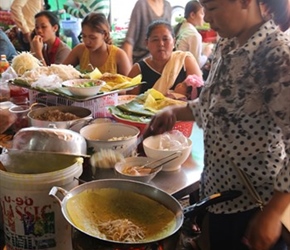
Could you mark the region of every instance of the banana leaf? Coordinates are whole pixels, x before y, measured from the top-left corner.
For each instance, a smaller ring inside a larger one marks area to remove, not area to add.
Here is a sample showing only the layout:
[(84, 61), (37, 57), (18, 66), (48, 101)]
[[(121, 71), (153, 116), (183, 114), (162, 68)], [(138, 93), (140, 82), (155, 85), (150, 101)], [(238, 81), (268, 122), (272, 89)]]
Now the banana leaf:
[(117, 106), (109, 106), (108, 108), (112, 115), (117, 117), (123, 119), (136, 122), (147, 123), (151, 120), (151, 116), (142, 115), (138, 115), (121, 109)]
[(133, 100), (129, 102), (124, 104), (118, 105), (117, 106), (118, 109), (128, 113), (137, 115), (141, 116), (145, 116), (149, 117), (154, 115), (155, 113), (151, 111), (144, 108), (144, 103), (141, 103), (134, 99), (135, 100)]

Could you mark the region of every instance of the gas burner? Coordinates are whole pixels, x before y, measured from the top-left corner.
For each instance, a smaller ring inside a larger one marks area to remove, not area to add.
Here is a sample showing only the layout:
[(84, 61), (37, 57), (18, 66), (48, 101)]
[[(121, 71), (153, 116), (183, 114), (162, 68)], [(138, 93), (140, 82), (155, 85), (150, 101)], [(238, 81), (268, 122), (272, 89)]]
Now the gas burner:
[(178, 240), (174, 236), (161, 241), (141, 245), (117, 244), (112, 243), (89, 236), (75, 229), (73, 229), (72, 240), (73, 250), (172, 250), (177, 248), (172, 248), (172, 247)]

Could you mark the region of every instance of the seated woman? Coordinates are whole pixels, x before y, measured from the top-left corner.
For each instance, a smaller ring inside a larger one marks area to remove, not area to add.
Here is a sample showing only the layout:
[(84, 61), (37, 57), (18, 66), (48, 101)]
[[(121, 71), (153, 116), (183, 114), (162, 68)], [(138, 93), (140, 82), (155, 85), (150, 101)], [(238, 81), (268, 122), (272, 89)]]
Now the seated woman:
[(52, 64), (59, 64), (63, 63), (64, 59), (67, 57), (71, 50), (64, 42), (60, 40), (59, 36), (59, 32), (60, 28), (59, 21), (57, 17), (53, 12), (49, 11), (41, 11), (35, 15), (35, 29), (32, 35), (31, 48), (31, 53), (37, 58), (41, 61), (44, 66), (48, 66)]
[[(172, 94), (172, 91), (183, 95), (189, 99), (193, 99), (197, 97), (196, 93), (193, 97), (191, 94), (191, 89), (196, 92), (196, 87), (200, 87), (203, 83), (202, 78), (202, 73), (196, 60), (190, 52), (177, 51), (173, 52), (175, 39), (174, 38), (174, 33), (171, 24), (162, 20), (157, 20), (149, 25), (146, 37), (146, 44), (151, 55), (148, 57), (134, 64), (128, 76), (133, 78), (139, 74), (142, 74), (142, 81), (147, 82), (127, 93), (132, 94), (140, 94), (151, 88), (153, 88), (166, 95)], [(193, 77), (189, 81), (185, 81), (189, 75)], [(191, 83), (191, 87), (187, 85)]]
[(82, 38), (83, 42), (74, 47), (71, 52), (63, 63), (66, 64), (70, 64), (75, 67), (79, 65), (79, 70), (83, 72), (89, 72), (94, 70), (94, 68), (98, 68), (101, 73), (109, 72), (110, 73), (118, 73), (123, 75), (127, 75), (131, 67), (131, 64), (127, 55), (124, 51), (112, 44), (110, 36), (110, 27), (108, 22), (104, 14), (92, 12), (86, 16), (82, 22)]

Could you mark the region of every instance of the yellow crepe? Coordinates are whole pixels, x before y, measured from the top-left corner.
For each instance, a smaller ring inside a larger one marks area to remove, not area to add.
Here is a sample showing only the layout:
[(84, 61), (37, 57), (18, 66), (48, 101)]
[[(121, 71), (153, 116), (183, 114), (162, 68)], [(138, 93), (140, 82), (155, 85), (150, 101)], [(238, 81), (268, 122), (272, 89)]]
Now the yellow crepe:
[(142, 76), (140, 75), (137, 76), (133, 78), (129, 78), (129, 77), (118, 74), (112, 74), (106, 73), (99, 79), (106, 82), (106, 85), (102, 87), (101, 91), (106, 92), (119, 89), (124, 89), (129, 88), (136, 85), (141, 83)]
[(168, 106), (175, 105), (181, 105), (185, 106), (187, 103), (183, 101), (178, 100), (169, 98), (164, 96), (162, 93), (154, 89), (149, 89), (144, 95), (146, 98), (144, 102), (144, 108), (151, 111), (155, 113), (164, 108)]

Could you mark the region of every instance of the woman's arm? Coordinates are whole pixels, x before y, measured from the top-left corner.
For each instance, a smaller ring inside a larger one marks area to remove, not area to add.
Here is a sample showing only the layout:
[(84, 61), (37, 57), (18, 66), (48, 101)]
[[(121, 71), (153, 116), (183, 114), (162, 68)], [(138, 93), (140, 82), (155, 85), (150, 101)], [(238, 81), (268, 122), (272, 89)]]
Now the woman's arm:
[[(202, 72), (196, 60), (193, 56), (189, 56), (185, 58), (184, 67), (186, 70), (186, 76), (194, 75), (198, 76), (202, 81)], [(180, 83), (178, 83), (174, 89), (174, 92), (184, 95), (188, 99), (194, 99), (198, 96), (198, 92), (196, 88), (194, 89), (189, 88), (184, 78), (184, 81)]]
[(132, 67), (132, 65), (126, 53), (122, 49), (118, 49), (116, 56), (117, 66), (117, 72), (120, 74), (127, 76), (130, 71), (130, 70)]
[[(268, 204), (264, 207), (263, 211), (260, 211), (254, 218), (251, 222), (247, 230), (245, 237), (245, 244), (249, 245), (253, 249), (270, 249), (274, 242), (278, 240), (281, 234), (281, 219), (282, 215), (290, 203), (290, 193), (284, 193), (277, 191), (275, 191), (273, 196)], [(263, 241), (260, 240), (263, 239)]]
[[(141, 74), (140, 68), (138, 64), (136, 63), (135, 63), (130, 71), (128, 75), (128, 77), (133, 78), (140, 74)], [(133, 89), (129, 91), (127, 91), (127, 94), (138, 95), (140, 94), (140, 89), (141, 89), (140, 85), (138, 86)]]
[(189, 75), (196, 75), (200, 77), (202, 77), (202, 72), (198, 64), (196, 59), (194, 57), (188, 56), (185, 59), (185, 65), (186, 73), (187, 77)]
[(81, 54), (83, 53), (84, 49), (84, 45), (82, 44), (78, 44), (78, 45), (74, 47), (66, 58), (63, 62), (62, 64), (69, 65), (71, 65), (75, 67), (80, 63)]
[(31, 44), (31, 46), (30, 50), (33, 55), (45, 66), (47, 66), (47, 62), (46, 62), (44, 57), (43, 54), (43, 50), (44, 46), (43, 39), (41, 36), (37, 35), (35, 35), (30, 44)]

